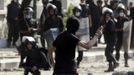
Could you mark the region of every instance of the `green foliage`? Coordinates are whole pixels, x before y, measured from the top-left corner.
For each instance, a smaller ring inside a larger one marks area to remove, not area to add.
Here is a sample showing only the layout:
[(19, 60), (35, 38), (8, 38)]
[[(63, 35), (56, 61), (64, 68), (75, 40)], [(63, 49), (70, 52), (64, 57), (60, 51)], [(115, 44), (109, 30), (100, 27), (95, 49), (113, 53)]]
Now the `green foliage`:
[(65, 12), (64, 17), (64, 24), (66, 27), (66, 22), (69, 16), (71, 16), (73, 14), (72, 10), (74, 7), (71, 3), (67, 10), (67, 12)]
[(70, 6), (68, 8), (67, 13), (66, 11), (65, 16), (67, 16), (67, 17), (72, 15), (72, 10), (74, 7), (71, 3)]

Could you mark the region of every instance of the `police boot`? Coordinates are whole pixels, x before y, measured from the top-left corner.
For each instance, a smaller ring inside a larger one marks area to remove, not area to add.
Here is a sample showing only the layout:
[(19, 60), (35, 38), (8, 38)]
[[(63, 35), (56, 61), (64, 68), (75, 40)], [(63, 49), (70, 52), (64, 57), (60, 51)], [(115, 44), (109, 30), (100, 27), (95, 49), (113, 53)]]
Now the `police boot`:
[(114, 68), (112, 62), (109, 62), (109, 64), (108, 69), (103, 72), (113, 72), (114, 70)]
[(129, 59), (128, 53), (125, 52), (124, 55), (125, 63), (125, 67), (129, 67), (128, 62), (128, 57)]
[(115, 57), (118, 62), (120, 58), (120, 53), (118, 52), (116, 52), (116, 56)]
[(33, 75), (40, 75), (40, 71), (39, 70), (35, 70)]
[(80, 62), (78, 60), (77, 64), (77, 68), (79, 68)]
[(83, 57), (83, 51), (78, 51), (77, 63), (77, 67), (78, 69), (81, 61), (82, 61)]
[(112, 67), (116, 68), (119, 67), (119, 63), (118, 62), (114, 62), (114, 66)]

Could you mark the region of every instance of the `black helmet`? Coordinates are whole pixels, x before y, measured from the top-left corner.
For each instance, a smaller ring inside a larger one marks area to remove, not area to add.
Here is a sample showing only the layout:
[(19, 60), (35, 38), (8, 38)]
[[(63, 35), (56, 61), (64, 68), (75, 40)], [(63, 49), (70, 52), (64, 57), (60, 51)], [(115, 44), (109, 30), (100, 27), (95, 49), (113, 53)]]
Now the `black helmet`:
[(50, 12), (50, 10), (54, 10), (54, 14), (57, 14), (57, 7), (54, 5), (50, 3), (46, 6), (46, 9), (49, 14)]
[[(73, 10), (73, 14), (76, 16), (80, 16), (80, 14), (82, 10), (81, 6), (79, 4), (78, 6), (74, 6)], [(76, 14), (79, 13), (78, 15)]]

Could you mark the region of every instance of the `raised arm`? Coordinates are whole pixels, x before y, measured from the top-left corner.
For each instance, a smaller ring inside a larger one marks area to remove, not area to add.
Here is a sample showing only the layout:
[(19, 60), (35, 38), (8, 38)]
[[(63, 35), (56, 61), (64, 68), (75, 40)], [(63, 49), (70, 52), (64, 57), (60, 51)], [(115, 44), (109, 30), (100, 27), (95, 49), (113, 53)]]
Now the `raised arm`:
[(92, 47), (97, 41), (97, 40), (102, 33), (103, 27), (102, 27), (98, 28), (98, 29), (94, 37), (92, 38), (94, 39), (92, 39), (86, 43), (82, 42), (82, 39), (78, 44), (78, 45), (84, 48), (88, 49)]

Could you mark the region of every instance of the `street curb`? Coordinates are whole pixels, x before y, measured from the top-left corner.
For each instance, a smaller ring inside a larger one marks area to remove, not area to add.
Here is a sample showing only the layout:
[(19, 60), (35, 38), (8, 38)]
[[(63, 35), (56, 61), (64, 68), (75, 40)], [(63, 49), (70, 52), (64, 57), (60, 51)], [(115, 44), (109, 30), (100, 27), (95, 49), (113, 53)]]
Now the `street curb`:
[[(88, 51), (90, 52), (84, 52), (83, 61), (96, 62), (100, 61), (105, 62), (106, 60), (105, 54), (104, 51), (100, 50), (102, 51), (95, 51), (97, 52), (91, 51), (92, 52)], [(129, 53), (130, 58), (133, 57), (134, 57), (134, 50), (130, 50)], [(120, 53), (120, 58), (124, 60), (124, 51), (121, 50)], [(113, 53), (114, 55), (115, 57), (115, 52)], [(94, 55), (94, 53), (95, 53), (95, 54)], [(76, 53), (76, 55), (77, 55), (77, 54)]]
[[(84, 51), (83, 62), (88, 62), (86, 61), (91, 62), (99, 62), (97, 61), (105, 62), (106, 61), (104, 53), (104, 48), (100, 48), (99, 50), (99, 47), (97, 51), (97, 49), (91, 49), (88, 51)], [(10, 71), (15, 70), (19, 70), (18, 66), (19, 64), (20, 58), (18, 57), (13, 57), (11, 58), (1, 58), (0, 61), (0, 71), (5, 71), (6, 70)], [(129, 54), (132, 58), (134, 55), (134, 51), (133, 53), (134, 50), (130, 50), (129, 53)], [(121, 52), (121, 58), (123, 58), (123, 56), (124, 52), (122, 50)], [(77, 53), (76, 51), (76, 58), (78, 54)]]

